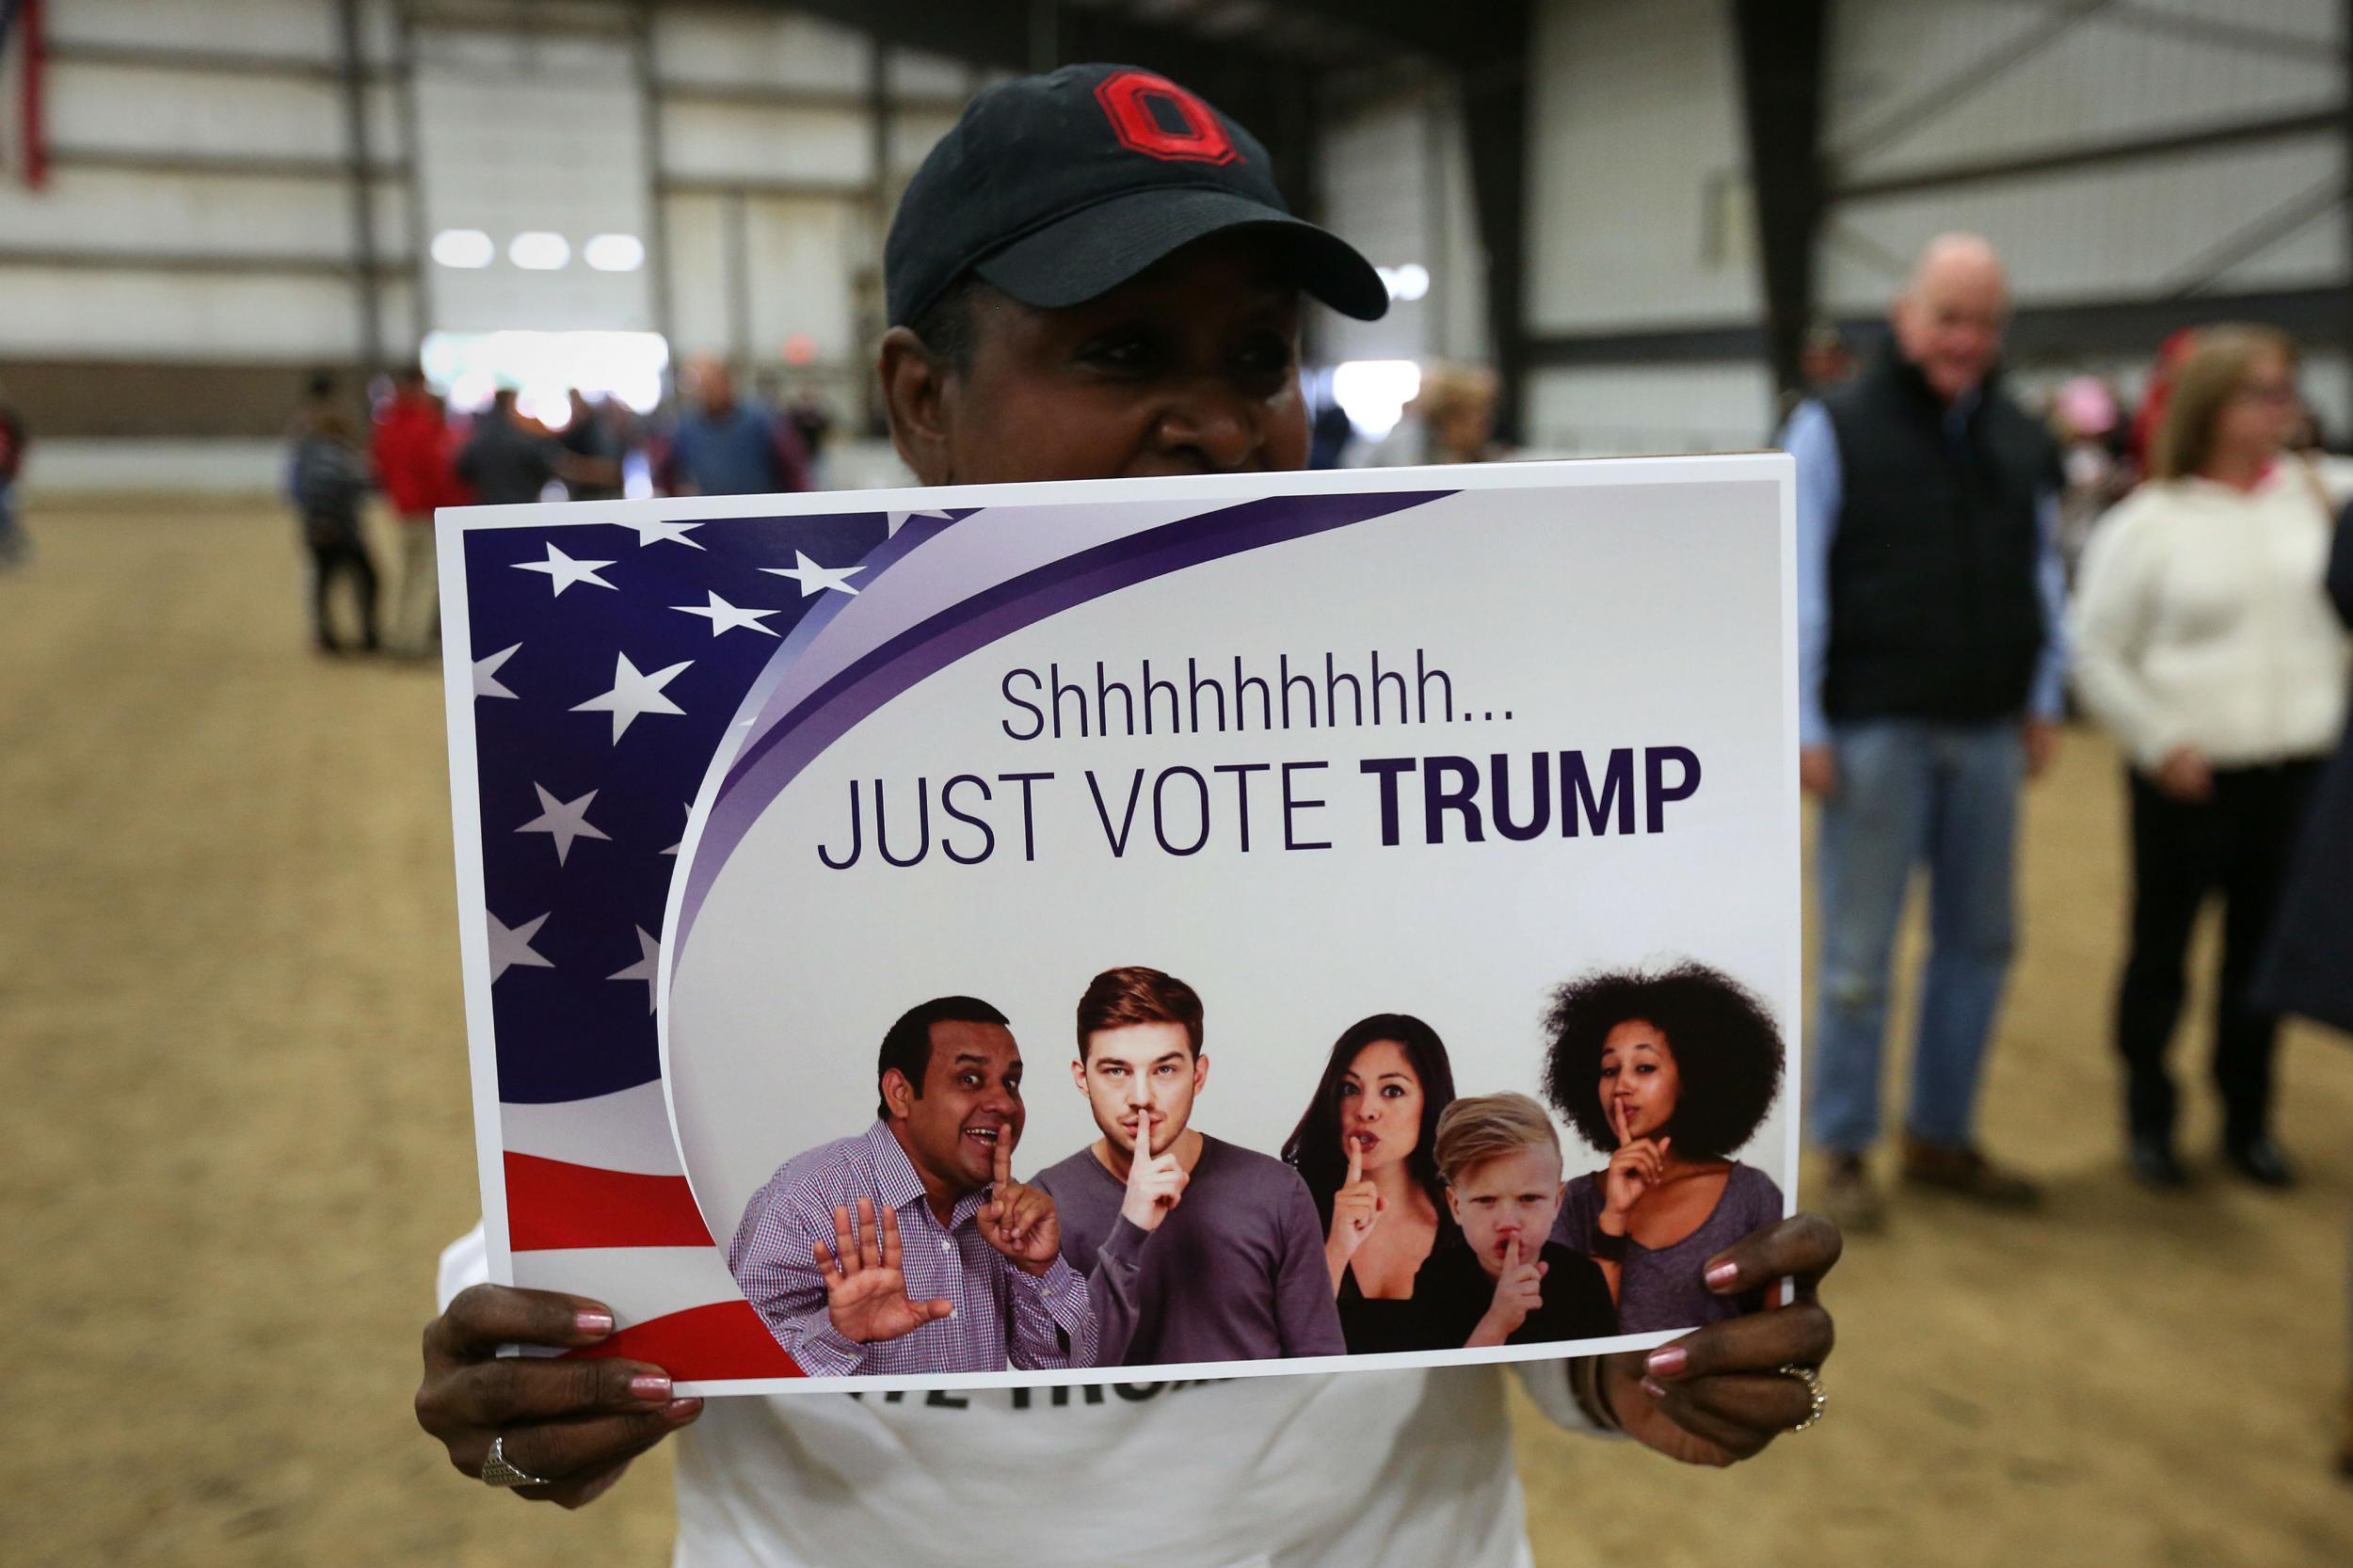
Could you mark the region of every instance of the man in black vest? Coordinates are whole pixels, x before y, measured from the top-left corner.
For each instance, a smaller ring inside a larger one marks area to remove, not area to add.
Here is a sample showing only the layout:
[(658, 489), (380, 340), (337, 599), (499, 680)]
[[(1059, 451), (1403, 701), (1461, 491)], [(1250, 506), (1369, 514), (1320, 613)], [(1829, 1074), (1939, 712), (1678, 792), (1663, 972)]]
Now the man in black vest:
[(1822, 927), (1811, 1132), (1833, 1160), (1824, 1208), (1849, 1228), (1871, 1229), (1882, 1217), (1864, 1160), (1877, 1137), (1892, 948), (1912, 873), (1925, 858), (1931, 877), (1931, 949), (1922, 982), (1903, 1176), (2000, 1206), (2030, 1206), (2035, 1188), (1985, 1158), (1973, 1134), (1977, 1080), (2013, 946), (2012, 859), (2019, 783), (2049, 761), (2063, 696), (2063, 584), (2056, 544), (2056, 453), (2040, 424), (2004, 395), (1993, 375), (2008, 308), (2006, 278), (1991, 246), (1972, 235), (1932, 240), (1892, 312), (1892, 349), (1864, 376), (1795, 410), (1781, 443), (1797, 458), (1801, 783), (1821, 801), (1818, 883)]

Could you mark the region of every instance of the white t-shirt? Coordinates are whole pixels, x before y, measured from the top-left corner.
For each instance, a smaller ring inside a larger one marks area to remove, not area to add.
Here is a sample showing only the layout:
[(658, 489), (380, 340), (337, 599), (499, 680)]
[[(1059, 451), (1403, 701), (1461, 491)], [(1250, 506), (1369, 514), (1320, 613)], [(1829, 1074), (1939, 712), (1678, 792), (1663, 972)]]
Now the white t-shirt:
[[(1266, 1377), (1207, 1383), (852, 1397), (841, 1394), (717, 1398), (677, 1438), (678, 1568), (967, 1568), (975, 1561), (1056, 1568), (1526, 1568), (1529, 1561), (1501, 1371), (1484, 1368)], [(1570, 1430), (1593, 1431), (1571, 1394), (1563, 1362), (1519, 1363), (1524, 1385), (1547, 1416)], [(488, 1276), (479, 1227), (441, 1256), (440, 1301)]]

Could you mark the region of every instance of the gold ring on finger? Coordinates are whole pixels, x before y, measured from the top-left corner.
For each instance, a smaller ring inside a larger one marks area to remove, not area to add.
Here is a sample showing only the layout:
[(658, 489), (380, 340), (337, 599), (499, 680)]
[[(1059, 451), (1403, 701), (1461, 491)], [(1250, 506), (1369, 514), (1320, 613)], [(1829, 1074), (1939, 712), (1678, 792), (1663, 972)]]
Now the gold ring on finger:
[(503, 1434), (494, 1435), (490, 1448), (478, 1473), (481, 1480), (488, 1485), (504, 1488), (549, 1485), (552, 1483), (521, 1469), (507, 1460), (503, 1451)]
[(1791, 1432), (1802, 1432), (1819, 1422), (1827, 1408), (1827, 1399), (1817, 1368), (1792, 1362), (1775, 1368), (1778, 1374), (1793, 1378), (1803, 1384), (1809, 1394), (1810, 1407), (1807, 1416), (1788, 1429)]

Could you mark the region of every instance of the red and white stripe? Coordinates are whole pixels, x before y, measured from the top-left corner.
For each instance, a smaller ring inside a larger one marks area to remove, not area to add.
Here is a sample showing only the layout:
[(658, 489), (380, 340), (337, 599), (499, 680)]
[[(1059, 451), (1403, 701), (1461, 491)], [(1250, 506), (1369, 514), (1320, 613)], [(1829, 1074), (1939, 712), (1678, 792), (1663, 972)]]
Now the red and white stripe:
[(508, 1239), (517, 1286), (579, 1294), (604, 1302), (616, 1316), (617, 1332), (584, 1355), (637, 1358), (664, 1367), (678, 1381), (798, 1377), (799, 1369), (744, 1297), (697, 1208), (677, 1155), (660, 1082), (591, 1098), (550, 1104), (502, 1104), (501, 1111)]

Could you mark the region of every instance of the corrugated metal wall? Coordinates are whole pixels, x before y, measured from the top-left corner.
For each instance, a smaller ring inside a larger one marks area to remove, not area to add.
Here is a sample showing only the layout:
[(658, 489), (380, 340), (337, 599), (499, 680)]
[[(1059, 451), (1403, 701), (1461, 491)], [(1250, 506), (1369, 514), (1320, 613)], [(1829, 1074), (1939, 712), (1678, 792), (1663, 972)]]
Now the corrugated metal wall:
[[(1836, 187), (1817, 251), (1819, 303), (1827, 316), (1877, 317), (1927, 238), (1953, 228), (1982, 232), (2004, 250), (2021, 307), (2216, 297), (2249, 292), (2345, 287), (2353, 273), (2344, 197), (2346, 49), (2339, 0), (2144, 0), (2098, 8), (2013, 0), (1841, 0), (1830, 8), (1824, 139)], [(1729, 5), (1723, 0), (1663, 0), (1635, 8), (1594, 0), (1554, 0), (1541, 12), (1529, 325), (1536, 333), (1573, 334), (1753, 324), (1759, 312)], [(1764, 369), (1746, 356), (1736, 361), (1551, 365), (1535, 373), (1529, 392), (1532, 442), (1562, 452), (1750, 445), (1761, 438), (1775, 414)], [(2307, 390), (2337, 430), (2353, 427), (2353, 393), (2341, 344), (2312, 344)], [(2041, 352), (2025, 367), (2030, 383), (2074, 366), (2136, 379), (2140, 356), (2109, 346)], [(2016, 173), (1989, 167), (2091, 148), (2115, 154), (2089, 167)], [(2128, 156), (2130, 143), (2174, 142)]]

